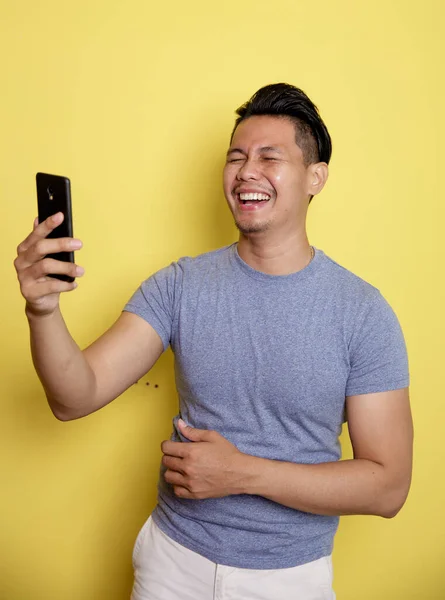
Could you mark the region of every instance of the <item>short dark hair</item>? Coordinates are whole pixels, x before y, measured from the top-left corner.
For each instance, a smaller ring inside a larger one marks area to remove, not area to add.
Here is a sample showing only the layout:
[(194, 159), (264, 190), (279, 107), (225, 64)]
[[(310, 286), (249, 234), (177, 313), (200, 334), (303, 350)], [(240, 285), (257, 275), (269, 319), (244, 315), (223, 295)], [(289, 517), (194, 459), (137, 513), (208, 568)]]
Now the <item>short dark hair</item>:
[(320, 115), (317, 107), (301, 89), (286, 83), (278, 83), (265, 86), (258, 90), (247, 102), (236, 110), (237, 117), (232, 134), (232, 138), (239, 124), (250, 117), (262, 115), (275, 116), (288, 119), (294, 124), (296, 132), (296, 144), (301, 148), (305, 165), (321, 162), (329, 163), (332, 151), (332, 144), (330, 135)]

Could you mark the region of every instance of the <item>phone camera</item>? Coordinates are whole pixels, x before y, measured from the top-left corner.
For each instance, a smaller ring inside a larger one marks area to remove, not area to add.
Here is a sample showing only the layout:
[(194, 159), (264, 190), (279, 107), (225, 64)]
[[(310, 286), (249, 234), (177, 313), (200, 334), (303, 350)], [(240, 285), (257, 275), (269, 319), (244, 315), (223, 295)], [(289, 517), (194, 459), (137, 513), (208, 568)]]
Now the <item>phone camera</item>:
[(49, 200), (53, 200), (54, 198), (54, 192), (52, 187), (50, 186), (48, 186), (47, 191), (49, 199)]

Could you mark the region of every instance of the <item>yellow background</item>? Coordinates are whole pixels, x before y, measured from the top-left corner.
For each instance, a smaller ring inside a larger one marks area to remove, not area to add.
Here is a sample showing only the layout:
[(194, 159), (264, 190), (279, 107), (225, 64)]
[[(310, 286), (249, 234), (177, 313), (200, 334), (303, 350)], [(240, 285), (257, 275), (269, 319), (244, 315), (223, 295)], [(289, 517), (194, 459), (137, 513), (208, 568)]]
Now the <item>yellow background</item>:
[[(357, 2), (352, 0), (207, 2), (200, 0), (166, 2), (99, 0), (16, 0), (3, 3), (0, 25), (1, 107), (0, 169), (2, 218), (0, 277), (1, 281), (0, 600), (119, 600), (129, 597), (132, 579), (131, 550), (138, 530), (154, 505), (160, 442), (168, 436), (177, 401), (173, 382), (171, 353), (166, 353), (147, 377), (102, 411), (78, 422), (60, 423), (51, 415), (31, 363), (26, 319), (12, 264), (17, 244), (27, 235), (36, 213), (34, 173), (41, 170), (71, 177), (76, 234), (85, 244), (77, 259), (87, 270), (76, 292), (63, 298), (63, 311), (74, 338), (84, 347), (113, 322), (133, 290), (151, 273), (185, 254), (197, 254), (232, 242), (237, 237), (221, 192), (221, 170), (235, 109), (263, 84), (285, 81), (301, 86), (318, 105), (333, 137), (334, 151), (328, 188), (310, 205), (310, 242), (379, 288), (398, 313), (409, 348), (416, 436), (413, 486), (406, 506), (394, 520), (366, 517), (343, 517), (334, 550), (335, 586), (339, 600), (437, 600), (445, 598), (445, 527), (443, 355), (444, 339), (443, 233), (445, 212), (440, 168), (444, 160), (444, 7), (442, 0)], [(350, 454), (347, 436), (343, 436), (345, 456)]]

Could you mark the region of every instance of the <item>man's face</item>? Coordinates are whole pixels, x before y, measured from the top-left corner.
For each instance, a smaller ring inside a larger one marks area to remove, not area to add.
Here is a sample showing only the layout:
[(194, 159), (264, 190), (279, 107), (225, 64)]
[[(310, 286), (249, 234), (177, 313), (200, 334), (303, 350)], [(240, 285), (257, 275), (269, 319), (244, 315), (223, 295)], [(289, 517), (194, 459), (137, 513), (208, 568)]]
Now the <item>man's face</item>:
[(297, 145), (295, 139), (296, 134), (294, 124), (287, 119), (270, 116), (253, 116), (240, 123), (235, 132), (227, 156), (223, 179), (225, 196), (238, 228), (244, 234), (265, 232), (271, 230), (284, 232), (304, 225), (309, 200), (311, 167), (305, 167), (301, 150)]

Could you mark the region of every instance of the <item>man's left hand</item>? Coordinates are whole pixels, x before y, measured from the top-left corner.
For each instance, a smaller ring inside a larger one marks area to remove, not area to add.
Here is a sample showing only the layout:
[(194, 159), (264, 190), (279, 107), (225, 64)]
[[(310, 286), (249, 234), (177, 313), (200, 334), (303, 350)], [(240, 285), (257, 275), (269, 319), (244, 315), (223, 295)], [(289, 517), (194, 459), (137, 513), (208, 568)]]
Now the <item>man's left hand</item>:
[(172, 484), (175, 495), (182, 498), (195, 499), (215, 498), (244, 493), (245, 480), (247, 475), (246, 464), (248, 456), (239, 451), (235, 446), (216, 431), (198, 429), (188, 426), (181, 419), (177, 422), (181, 433), (193, 443), (166, 441), (162, 442), (161, 447), (163, 454), (162, 464), (167, 468), (164, 476), (167, 483)]

